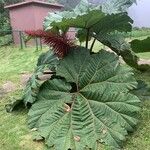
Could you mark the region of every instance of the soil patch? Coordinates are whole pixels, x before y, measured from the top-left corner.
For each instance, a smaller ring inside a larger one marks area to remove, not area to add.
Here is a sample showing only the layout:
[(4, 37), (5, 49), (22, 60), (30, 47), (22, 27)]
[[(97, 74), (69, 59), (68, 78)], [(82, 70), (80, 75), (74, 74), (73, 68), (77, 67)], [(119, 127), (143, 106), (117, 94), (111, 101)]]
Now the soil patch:
[(6, 83), (2, 85), (2, 91), (4, 91), (4, 93), (7, 93), (15, 91), (17, 88), (15, 84), (11, 81), (6, 81)]
[(3, 98), (6, 93), (3, 88), (0, 88), (0, 99)]
[(140, 59), (139, 64), (149, 64), (150, 66), (150, 60)]
[(24, 73), (26, 74), (21, 74), (20, 81), (21, 85), (24, 87), (25, 87), (28, 81), (32, 75), (31, 73)]

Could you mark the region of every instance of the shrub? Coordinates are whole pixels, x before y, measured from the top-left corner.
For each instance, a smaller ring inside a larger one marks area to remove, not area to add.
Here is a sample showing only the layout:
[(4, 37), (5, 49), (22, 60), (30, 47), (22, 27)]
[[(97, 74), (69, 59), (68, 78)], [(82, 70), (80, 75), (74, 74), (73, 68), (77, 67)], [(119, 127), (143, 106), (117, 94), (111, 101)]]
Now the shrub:
[(4, 36), (0, 36), (0, 47), (2, 46), (11, 45), (9, 44), (13, 43), (12, 35), (10, 34), (8, 34)]

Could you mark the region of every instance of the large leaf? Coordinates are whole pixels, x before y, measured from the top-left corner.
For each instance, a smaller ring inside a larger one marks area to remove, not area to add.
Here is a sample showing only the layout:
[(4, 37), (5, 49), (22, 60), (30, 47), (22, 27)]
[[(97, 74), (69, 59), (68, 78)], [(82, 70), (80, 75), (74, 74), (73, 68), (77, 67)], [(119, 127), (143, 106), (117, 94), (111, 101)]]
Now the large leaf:
[(104, 33), (108, 33), (118, 30), (116, 31), (125, 32), (131, 31), (132, 27), (131, 25), (133, 22), (133, 21), (129, 16), (128, 17), (126, 13), (120, 13), (118, 14), (107, 15), (103, 18), (98, 20), (96, 24), (93, 23), (90, 27), (91, 30), (96, 33), (102, 32)]
[[(128, 9), (132, 4), (136, 2), (136, 0), (87, 0), (88, 4), (89, 2), (90, 8), (93, 5), (98, 6), (96, 5), (100, 5), (102, 8), (104, 12), (109, 13), (115, 13), (126, 12), (127, 11), (127, 7)], [(69, 1), (65, 0), (59, 0), (59, 2), (63, 4), (67, 10), (70, 9), (68, 10), (75, 8), (75, 6), (76, 6), (81, 2), (79, 1), (84, 1), (82, 0), (73, 0)]]
[(71, 10), (76, 7), (79, 3), (84, 2), (88, 2), (90, 6), (93, 5), (99, 5), (103, 3), (103, 0), (70, 0), (72, 1), (64, 0), (58, 0), (58, 2), (64, 5), (66, 11), (67, 10)]
[[(97, 8), (95, 5), (89, 3), (85, 0), (82, 0), (80, 4), (78, 4), (76, 8), (72, 11), (59, 12), (55, 14), (50, 13), (45, 22), (47, 29), (51, 29), (53, 31), (60, 31), (67, 32), (70, 27), (79, 28), (78, 32), (76, 35), (80, 42), (82, 42), (86, 41), (86, 47), (88, 47), (87, 37), (88, 35), (88, 39), (92, 39), (90, 38), (93, 37), (99, 41), (103, 44), (107, 46), (117, 53), (119, 55), (121, 55), (125, 62), (132, 67), (133, 67), (142, 71), (146, 71), (150, 68), (148, 64), (142, 64), (142, 66), (139, 62), (139, 59), (130, 47), (130, 45), (123, 39), (121, 35), (116, 35), (116, 31), (123, 32), (129, 32), (133, 29), (131, 24), (133, 23), (132, 19), (128, 16), (126, 12), (127, 8), (131, 6), (132, 4), (136, 2), (136, 0), (108, 0), (99, 4), (97, 3), (99, 2), (93, 2), (97, 4)], [(140, 50), (135, 50), (135, 47), (137, 49), (136, 43), (138, 42), (133, 41), (133, 44), (131, 43), (132, 46), (134, 51), (138, 51)], [(150, 42), (147, 39), (146, 43)], [(91, 47), (91, 52), (92, 50), (93, 44)], [(148, 48), (147, 46), (143, 48)], [(141, 43), (140, 46), (142, 46)], [(85, 34), (80, 34), (83, 33)]]
[[(89, 78), (90, 84), (90, 86), (94, 86), (95, 85), (90, 83), (94, 82), (98, 77), (98, 80), (105, 80), (109, 79), (108, 81), (112, 80), (111, 81), (113, 82), (105, 82), (104, 85), (110, 85), (110, 87), (111, 89), (111, 85), (115, 82), (113, 89), (110, 90), (116, 90), (115, 87), (118, 88), (118, 85), (115, 83), (118, 82), (120, 86), (122, 82), (123, 84), (123, 85), (119, 87), (120, 90), (123, 91), (128, 89), (127, 87), (131, 86), (130, 88), (132, 88), (132, 85), (135, 83), (135, 79), (134, 81), (132, 75), (131, 77), (132, 72), (129, 71), (128, 68), (123, 69), (118, 66), (118, 57), (113, 54), (114, 53), (110, 53), (103, 51), (102, 51), (98, 54), (92, 55), (92, 58), (91, 55), (90, 56), (89, 51), (83, 48), (78, 48), (80, 49), (75, 49), (71, 57), (71, 54), (63, 60), (61, 62), (62, 65), (59, 65), (57, 71), (57, 75), (64, 77), (65, 77), (68, 82), (75, 82), (78, 87), (82, 88), (86, 85), (87, 88), (87, 81)], [(99, 90), (102, 85), (103, 88), (103, 82), (96, 82), (96, 84), (95, 88), (97, 87)], [(125, 76), (123, 76), (124, 78), (122, 79), (122, 75), (125, 72), (130, 75)], [(125, 81), (126, 82), (129, 84), (124, 84)], [(88, 71), (87, 72), (83, 72), (82, 68), (84, 71)], [(84, 69), (87, 67), (89, 67), (88, 69)], [(92, 71), (90, 70), (92, 67)], [(84, 84), (84, 80), (86, 81)], [(71, 67), (74, 66), (75, 64), (75, 67)], [(101, 76), (98, 75), (101, 74)], [(80, 77), (81, 75), (82, 77), (82, 78)], [(107, 87), (108, 89), (109, 87), (109, 86)], [(131, 83), (129, 82), (132, 81)], [(83, 77), (83, 81), (82, 79)]]
[[(79, 41), (81, 43), (86, 41), (87, 34), (87, 30), (85, 29), (79, 29), (76, 34), (76, 37)], [(90, 42), (91, 38), (91, 37), (89, 37), (88, 39)]]
[(150, 37), (147, 38), (143, 40), (133, 40), (131, 43), (131, 47), (134, 52), (137, 53), (150, 52)]
[(82, 15), (88, 12), (89, 10), (89, 4), (87, 0), (81, 0), (81, 2), (75, 7), (76, 8), (72, 10), (74, 11), (67, 11), (59, 12), (51, 13), (51, 11), (45, 19), (44, 24), (45, 29), (48, 29), (46, 30), (50, 29), (56, 32), (58, 32), (59, 28), (60, 29), (64, 32), (69, 29), (66, 27), (63, 28), (57, 25), (55, 25), (55, 24), (63, 22), (65, 22), (64, 18), (65, 19), (68, 19), (75, 18), (79, 15)]
[(132, 93), (133, 93), (138, 96), (141, 100), (150, 100), (150, 88), (144, 81), (140, 80), (138, 80), (138, 84), (137, 88), (132, 91)]
[[(96, 34), (90, 35), (99, 41), (103, 44), (107, 46), (116, 53), (117, 53), (118, 56), (122, 56), (123, 59), (128, 65), (141, 71), (146, 71), (150, 69), (150, 65), (148, 64), (142, 64), (139, 62), (139, 58), (136, 54), (132, 49), (133, 48), (134, 50), (134, 45), (136, 48), (136, 45), (135, 44), (131, 42), (131, 46), (130, 47), (130, 43), (127, 43), (124, 37), (119, 33), (114, 32), (110, 33), (101, 33), (101, 32)], [(145, 48), (147, 47), (148, 49), (148, 43), (147, 46), (145, 46)], [(142, 42), (141, 41), (141, 45), (143, 45), (144, 46), (142, 43), (144, 43)], [(137, 43), (136, 41), (135, 43)]]
[(55, 53), (51, 50), (50, 50), (46, 52), (41, 54), (39, 58), (38, 57), (38, 61), (37, 66), (40, 67), (44, 67), (42, 66), (49, 68), (51, 70), (55, 70), (56, 66), (57, 66), (59, 61), (57, 60), (59, 60), (56, 54), (53, 54)]
[(136, 0), (105, 0), (105, 1), (102, 5), (102, 11), (109, 14), (115, 14), (123, 12), (127, 12), (127, 9), (134, 3), (136, 3)]
[(97, 150), (97, 142), (99, 142), (116, 147), (119, 147), (127, 134), (127, 131), (132, 131), (137, 122), (137, 112), (139, 109), (139, 99), (135, 96), (127, 93), (136, 86), (136, 82), (130, 69), (128, 68), (121, 67), (118, 61), (118, 57), (114, 54), (102, 50), (97, 54), (90, 55), (89, 50), (82, 48), (77, 48), (70, 51), (70, 53), (62, 60), (61, 60), (57, 70), (57, 75), (67, 79), (55, 79), (47, 81), (41, 88), (37, 101), (32, 107), (29, 113), (29, 125), (31, 129), (36, 128), (40, 135), (44, 138), (49, 147), (53, 147), (57, 150), (83, 150), (88, 149)]
[[(31, 128), (36, 127), (38, 127), (37, 121), (41, 118), (42, 118), (43, 112), (44, 114), (47, 110), (47, 114), (54, 110), (53, 109), (57, 109), (57, 107), (62, 105), (62, 104), (71, 102), (71, 95), (69, 93), (71, 89), (71, 86), (62, 80), (58, 79), (55, 79), (48, 81), (43, 84), (41, 88), (42, 93), (41, 91), (38, 95), (38, 99), (41, 101), (38, 101), (35, 105), (36, 107), (33, 106), (31, 110), (30, 111), (29, 116), (31, 112), (34, 111), (34, 107), (36, 111), (38, 106), (39, 115), (35, 114), (31, 114), (33, 115), (29, 122)], [(52, 110), (51, 111), (49, 107), (52, 107)], [(49, 96), (51, 98), (48, 100)], [(47, 117), (49, 117), (48, 115)]]
[(33, 104), (36, 100), (37, 95), (39, 91), (39, 89), (41, 85), (44, 82), (39, 79), (39, 76), (42, 76), (44, 72), (44, 71), (48, 69), (48, 70), (55, 71), (56, 68), (58, 64), (58, 57), (50, 50), (46, 52), (42, 54), (41, 54), (38, 60), (37, 67), (35, 70), (35, 71), (27, 83), (26, 87), (24, 91), (24, 95), (23, 97), (25, 105), (29, 104), (27, 103)]
[[(84, 1), (83, 1), (72, 11), (68, 11), (53, 13), (49, 13), (45, 20), (45, 25), (46, 29), (50, 29), (53, 31), (59, 30), (66, 31), (71, 27), (80, 28), (88, 30), (91, 30), (91, 32), (111, 32), (117, 30), (121, 32), (124, 31), (124, 32), (131, 31), (131, 23), (133, 23), (132, 19), (129, 17), (128, 17), (126, 13), (113, 14), (107, 15), (99, 8), (97, 6), (96, 8), (90, 7), (89, 6), (88, 2)], [(111, 23), (111, 27), (110, 25)]]
[[(71, 27), (80, 28), (91, 28), (89, 27), (96, 23), (101, 19), (106, 16), (105, 15), (105, 14), (98, 10), (92, 10), (94, 11), (90, 11), (87, 15), (87, 12), (85, 12), (81, 14), (76, 14), (72, 16), (72, 15), (71, 13), (69, 17), (68, 14), (69, 16), (69, 12), (59, 12), (56, 14), (54, 15), (60, 15), (61, 19), (60, 22), (57, 18), (57, 21), (50, 22), (52, 21), (51, 16), (55, 17), (54, 16), (53, 14), (49, 14), (49, 15), (46, 20), (47, 26), (48, 26), (47, 29), (56, 30), (54, 29), (59, 29), (63, 31), (65, 31)], [(49, 17), (50, 18), (49, 20), (51, 21), (48, 21), (48, 19)], [(64, 15), (66, 14), (67, 16)]]
[(139, 67), (138, 63), (139, 59), (131, 49), (130, 46), (130, 44), (125, 41), (124, 36), (123, 38), (120, 34), (116, 33), (105, 34), (103, 33), (98, 33), (97, 35), (93, 35), (94, 39), (95, 38), (103, 44), (107, 46), (116, 53), (117, 53), (118, 56), (122, 56), (123, 60), (129, 65), (134, 68), (139, 69)]

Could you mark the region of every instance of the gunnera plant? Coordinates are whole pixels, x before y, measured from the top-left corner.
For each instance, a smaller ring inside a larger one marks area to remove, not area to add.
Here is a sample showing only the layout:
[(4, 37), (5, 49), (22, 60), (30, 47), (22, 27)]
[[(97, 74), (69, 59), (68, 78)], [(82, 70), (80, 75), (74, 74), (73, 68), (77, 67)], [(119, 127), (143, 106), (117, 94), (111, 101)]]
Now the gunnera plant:
[[(22, 101), (24, 102), (25, 106), (31, 106), (28, 115), (28, 123), (29, 127), (35, 134), (35, 140), (44, 140), (50, 149), (61, 150), (97, 150), (99, 143), (113, 147), (116, 149), (121, 147), (123, 142), (126, 138), (128, 132), (132, 132), (138, 121), (138, 113), (140, 109), (140, 100), (134, 95), (130, 91), (137, 87), (137, 83), (131, 68), (120, 64), (119, 57), (120, 54), (128, 65), (138, 68), (137, 62), (138, 58), (131, 49), (129, 44), (125, 40), (122, 33), (129, 32), (132, 30), (132, 20), (128, 15), (126, 11), (127, 9), (135, 0), (108, 0), (104, 3), (97, 5), (90, 3), (85, 0), (83, 0), (71, 11), (67, 11), (51, 13), (47, 16), (44, 23), (45, 31), (27, 31), (28, 35), (32, 36), (41, 37), (45, 43), (51, 47), (49, 51), (41, 55), (38, 60), (37, 67), (34, 74), (28, 82)], [(96, 41), (105, 45), (115, 52), (112, 52), (101, 49), (96, 53), (93, 52), (93, 48)], [(79, 42), (75, 42), (68, 37), (67, 34), (70, 28), (74, 28), (77, 31), (76, 38)], [(40, 81), (39, 76), (43, 74), (46, 69), (51, 70), (51, 78), (45, 81)], [(85, 42), (85, 47), (77, 45), (80, 42)], [(88, 44), (90, 39), (93, 44)]]

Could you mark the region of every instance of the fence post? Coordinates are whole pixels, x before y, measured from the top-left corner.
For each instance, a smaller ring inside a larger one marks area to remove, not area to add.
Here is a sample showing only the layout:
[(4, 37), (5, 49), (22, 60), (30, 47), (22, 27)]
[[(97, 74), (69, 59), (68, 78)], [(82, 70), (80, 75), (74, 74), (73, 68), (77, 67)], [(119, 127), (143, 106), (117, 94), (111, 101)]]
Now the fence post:
[(38, 52), (38, 41), (37, 37), (35, 37), (36, 49)]
[(15, 31), (11, 30), (11, 34), (13, 45), (13, 47), (15, 43), (14, 40), (13, 32)]
[(19, 32), (20, 44), (20, 48), (23, 49), (23, 45), (22, 36), (22, 32), (20, 30)]
[(27, 44), (26, 39), (24, 32), (23, 32), (22, 36), (23, 34), (23, 39), (24, 47), (27, 48)]
[(40, 37), (39, 41), (40, 39), (40, 50), (42, 50), (42, 41)]

